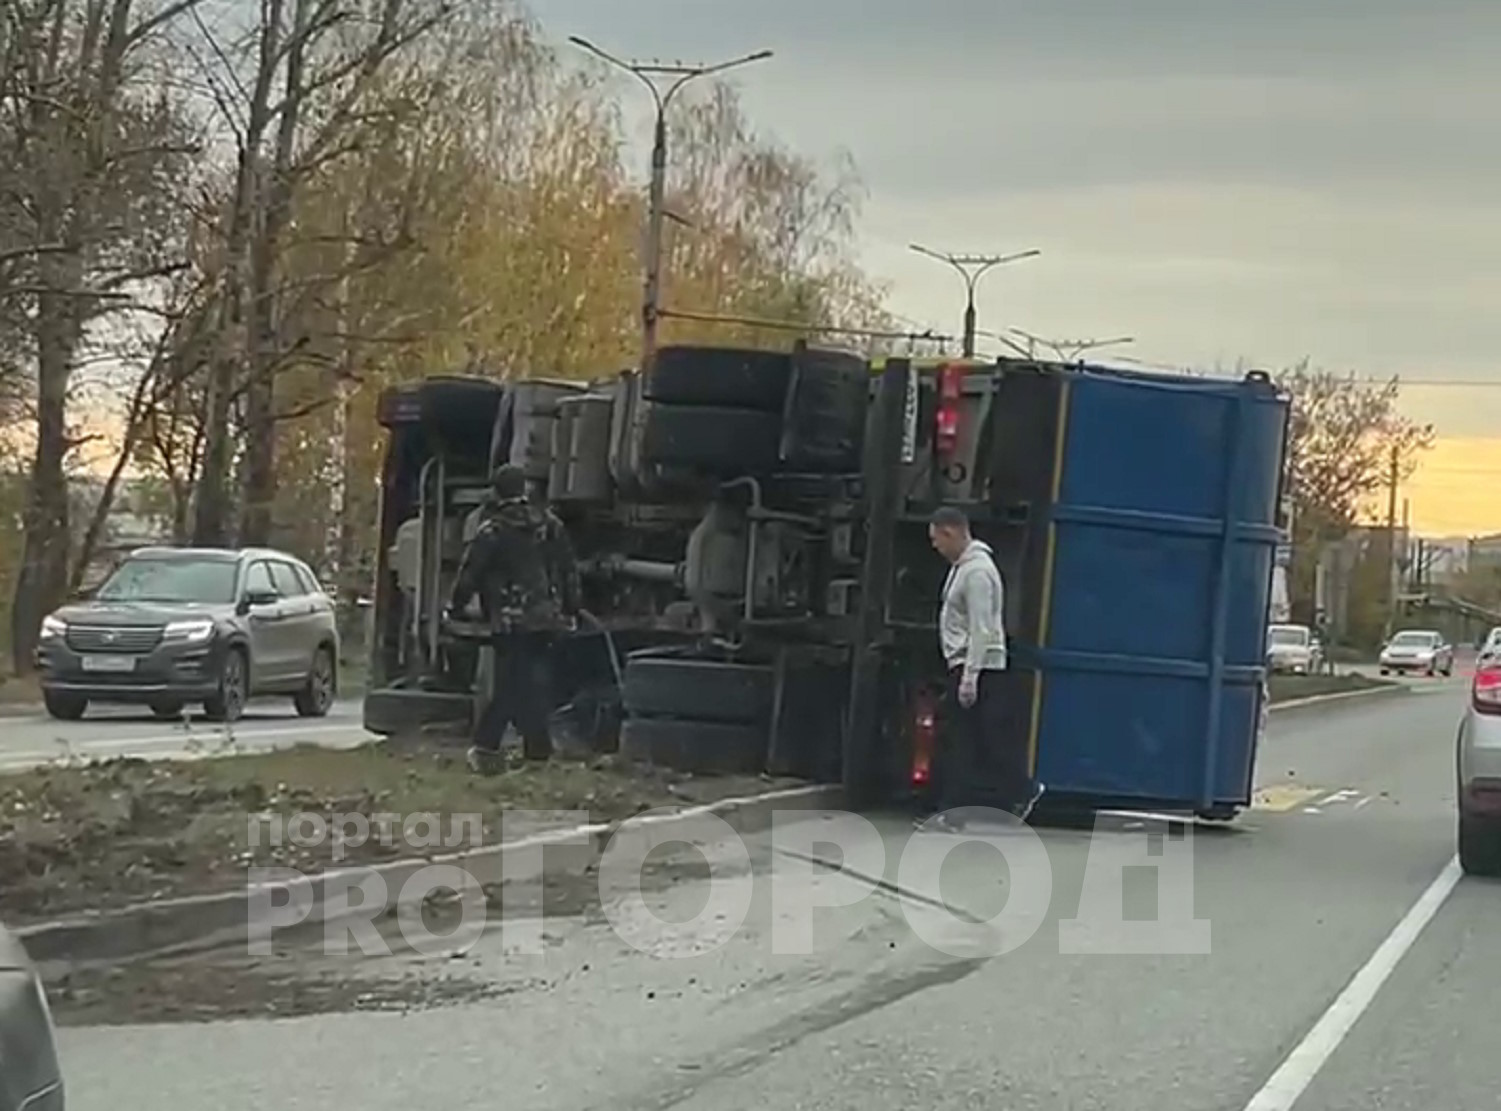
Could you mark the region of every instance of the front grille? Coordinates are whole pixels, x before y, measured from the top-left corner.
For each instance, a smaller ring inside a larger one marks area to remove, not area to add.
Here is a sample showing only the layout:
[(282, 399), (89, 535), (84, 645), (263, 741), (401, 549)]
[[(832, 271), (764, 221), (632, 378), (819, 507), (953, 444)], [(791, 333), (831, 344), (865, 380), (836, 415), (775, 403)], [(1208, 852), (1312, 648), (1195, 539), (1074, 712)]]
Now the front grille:
[(66, 637), (67, 646), (76, 652), (96, 654), (142, 654), (150, 652), (160, 643), (163, 633), (163, 626), (100, 626), (68, 625)]

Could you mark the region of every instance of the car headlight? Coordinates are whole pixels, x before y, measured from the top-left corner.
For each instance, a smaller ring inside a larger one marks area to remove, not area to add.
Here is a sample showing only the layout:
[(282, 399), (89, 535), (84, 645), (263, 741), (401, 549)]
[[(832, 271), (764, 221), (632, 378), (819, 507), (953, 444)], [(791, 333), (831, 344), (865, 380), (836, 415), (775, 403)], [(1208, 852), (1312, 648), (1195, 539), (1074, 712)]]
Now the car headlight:
[(43, 639), (60, 638), (65, 636), (67, 631), (67, 624), (60, 619), (52, 615), (48, 615), (41, 621), (40, 635)]
[(206, 641), (212, 638), (215, 626), (211, 619), (194, 619), (168, 623), (164, 631), (164, 639), (184, 643), (196, 643)]

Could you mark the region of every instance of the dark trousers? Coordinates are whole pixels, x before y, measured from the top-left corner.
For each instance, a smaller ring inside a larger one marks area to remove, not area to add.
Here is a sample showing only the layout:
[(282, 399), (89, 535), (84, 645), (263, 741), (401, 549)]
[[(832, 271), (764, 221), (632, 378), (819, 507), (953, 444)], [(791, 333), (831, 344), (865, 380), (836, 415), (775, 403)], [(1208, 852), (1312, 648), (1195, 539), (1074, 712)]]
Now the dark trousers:
[(941, 737), (936, 770), (938, 811), (944, 811), (963, 806), (991, 805), (1012, 809), (1028, 800), (1032, 788), (1025, 736), (1011, 725), (1006, 703), (1007, 690), (1013, 677), (1009, 672), (983, 670), (978, 677), (976, 702), (970, 707), (963, 707), (958, 698), (961, 671), (950, 672), (947, 719)]
[(549, 659), (553, 641), (549, 634), (528, 632), (498, 635), (490, 642), (494, 650), (492, 694), (488, 704), (475, 725), (474, 747), (491, 752), (499, 752), (507, 727), (514, 724), (523, 741), (524, 754), (529, 759), (548, 759), (553, 751), (548, 722), (553, 708)]

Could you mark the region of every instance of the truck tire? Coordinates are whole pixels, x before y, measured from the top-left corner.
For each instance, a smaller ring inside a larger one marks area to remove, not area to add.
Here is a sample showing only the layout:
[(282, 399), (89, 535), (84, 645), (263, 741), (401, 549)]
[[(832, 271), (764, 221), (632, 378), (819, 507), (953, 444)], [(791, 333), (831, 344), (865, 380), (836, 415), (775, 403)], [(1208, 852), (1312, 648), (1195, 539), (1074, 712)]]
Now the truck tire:
[(671, 346), (658, 349), (653, 365), (644, 377), (643, 396), (648, 399), (671, 404), (741, 408), (781, 414), (792, 373), (792, 360), (786, 353), (749, 349), (684, 346)]
[(678, 718), (696, 721), (764, 725), (770, 721), (774, 695), (775, 675), (771, 668), (709, 660), (639, 657), (627, 661), (623, 677), (623, 701), (627, 712), (634, 718)]
[(760, 774), (764, 769), (768, 736), (767, 728), (753, 725), (647, 718), (629, 718), (622, 727), (619, 753), (628, 760), (695, 774)]
[(793, 469), (820, 472), (859, 471), (871, 389), (870, 372), (864, 359), (846, 352), (803, 348), (793, 353), (792, 383), (788, 393), (781, 452), (785, 466)]
[(781, 421), (778, 414), (722, 407), (671, 405), (646, 402), (638, 420), (636, 434), (640, 437), (638, 457), (642, 463), (729, 475), (772, 471), (777, 465), (781, 436)]

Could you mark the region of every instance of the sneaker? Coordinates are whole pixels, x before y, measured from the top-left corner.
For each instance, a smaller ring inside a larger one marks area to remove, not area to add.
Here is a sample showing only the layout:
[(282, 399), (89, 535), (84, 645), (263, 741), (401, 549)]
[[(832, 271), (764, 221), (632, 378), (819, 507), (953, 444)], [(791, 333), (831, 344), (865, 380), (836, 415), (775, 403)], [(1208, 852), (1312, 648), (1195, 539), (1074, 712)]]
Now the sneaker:
[(1045, 785), (1039, 782), (1034, 785), (1030, 798), (1018, 809), (1018, 818), (1025, 823), (1030, 817), (1038, 803), (1045, 793), (1046, 789)]
[(471, 772), (478, 775), (487, 776), (493, 775), (503, 770), (503, 758), (500, 752), (475, 747), (471, 747), (467, 753), (467, 763)]

